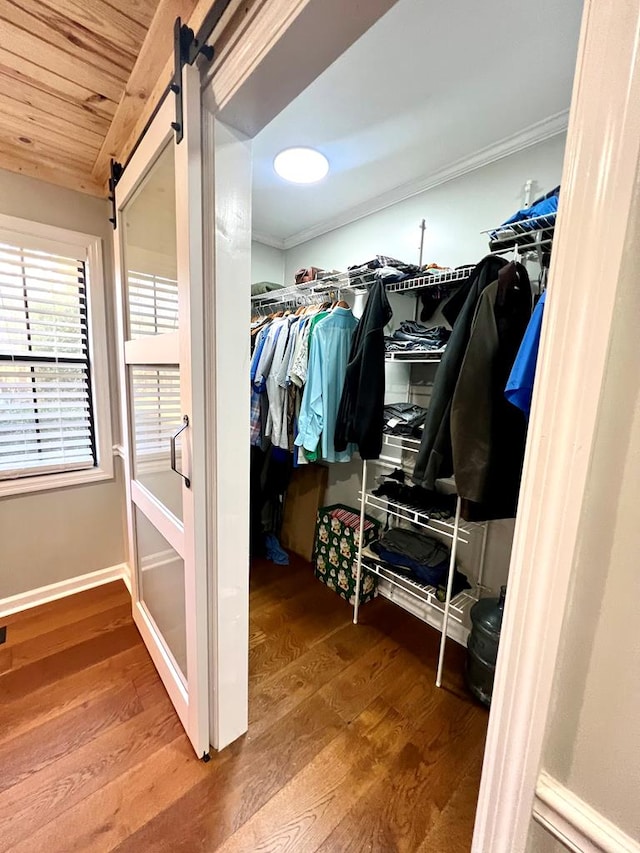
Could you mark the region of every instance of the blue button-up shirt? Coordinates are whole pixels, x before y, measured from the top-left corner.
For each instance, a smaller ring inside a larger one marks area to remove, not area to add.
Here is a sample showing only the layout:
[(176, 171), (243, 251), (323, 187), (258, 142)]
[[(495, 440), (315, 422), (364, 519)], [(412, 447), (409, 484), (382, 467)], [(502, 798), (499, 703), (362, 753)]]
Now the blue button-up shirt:
[(335, 425), (343, 388), (353, 333), (358, 322), (348, 308), (336, 307), (315, 326), (310, 354), (307, 381), (304, 391), (299, 420), (299, 431), (294, 444), (314, 453), (320, 443), (321, 457), (330, 462), (350, 461), (356, 445), (350, 444), (343, 452), (336, 452), (334, 448)]

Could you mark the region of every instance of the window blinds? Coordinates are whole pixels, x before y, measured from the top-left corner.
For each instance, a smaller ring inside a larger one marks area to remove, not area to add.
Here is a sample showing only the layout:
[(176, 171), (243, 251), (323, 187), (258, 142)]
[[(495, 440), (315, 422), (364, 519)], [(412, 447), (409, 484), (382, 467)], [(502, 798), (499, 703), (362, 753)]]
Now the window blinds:
[(92, 401), (85, 268), (84, 260), (20, 247), (2, 242), (0, 246), (0, 480), (93, 467), (97, 464)]
[(178, 328), (178, 288), (177, 281), (169, 278), (130, 270), (127, 277), (127, 282), (129, 313), (129, 335), (131, 339), (172, 331)]
[(135, 456), (137, 464), (148, 460), (169, 457), (170, 438), (181, 425), (180, 379), (179, 367), (167, 366), (161, 368), (131, 367), (130, 372), (133, 409)]

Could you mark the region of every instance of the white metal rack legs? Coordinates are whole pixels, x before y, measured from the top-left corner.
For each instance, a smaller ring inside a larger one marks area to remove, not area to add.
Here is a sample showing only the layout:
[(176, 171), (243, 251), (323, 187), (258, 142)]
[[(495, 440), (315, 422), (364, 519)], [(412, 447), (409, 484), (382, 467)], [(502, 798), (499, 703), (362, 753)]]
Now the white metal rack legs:
[(481, 591), (483, 584), (484, 570), (486, 553), (488, 534), (489, 522), (485, 521), (483, 525), (483, 534), (479, 564), (477, 583), (478, 596), (480, 597)]
[(436, 681), (436, 687), (441, 687), (444, 662), (445, 647), (446, 645), (451, 599), (456, 566), (456, 560), (461, 511), (461, 498), (457, 497), (449, 567), (448, 573), (444, 611), (440, 644)]
[(362, 484), (362, 493), (360, 519), (357, 560), (356, 575), (356, 582), (353, 623), (357, 625), (359, 612), (362, 569), (362, 558), (365, 524), (365, 514), (366, 502), (365, 498), (367, 486), (367, 461), (363, 459)]

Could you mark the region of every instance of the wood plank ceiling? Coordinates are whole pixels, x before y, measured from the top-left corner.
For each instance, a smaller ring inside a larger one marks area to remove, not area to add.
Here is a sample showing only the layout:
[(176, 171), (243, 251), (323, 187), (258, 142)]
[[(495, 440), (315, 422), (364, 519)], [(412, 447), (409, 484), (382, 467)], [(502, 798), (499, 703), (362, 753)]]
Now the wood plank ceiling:
[(158, 81), (172, 52), (173, 24), (177, 15), (189, 22), (197, 0), (0, 0), (0, 167), (92, 194), (104, 196), (110, 156), (117, 157)]

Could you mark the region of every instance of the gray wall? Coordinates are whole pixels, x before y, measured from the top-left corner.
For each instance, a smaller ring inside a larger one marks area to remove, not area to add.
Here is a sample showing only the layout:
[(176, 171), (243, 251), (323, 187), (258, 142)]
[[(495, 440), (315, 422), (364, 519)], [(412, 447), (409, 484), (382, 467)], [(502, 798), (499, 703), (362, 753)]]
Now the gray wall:
[(255, 283), (267, 281), (278, 284), (284, 284), (285, 254), (283, 250), (266, 245), (253, 239), (251, 246), (251, 282)]
[[(114, 479), (97, 483), (0, 499), (0, 599), (120, 563), (126, 558), (123, 521), (124, 491), (121, 462), (115, 459), (116, 475)], [(114, 444), (119, 440), (114, 326), (112, 229), (109, 220), (108, 202), (24, 176), (0, 170), (0, 213), (96, 235), (102, 237), (105, 266), (106, 304)]]

